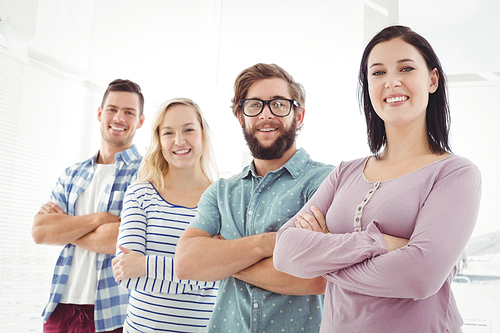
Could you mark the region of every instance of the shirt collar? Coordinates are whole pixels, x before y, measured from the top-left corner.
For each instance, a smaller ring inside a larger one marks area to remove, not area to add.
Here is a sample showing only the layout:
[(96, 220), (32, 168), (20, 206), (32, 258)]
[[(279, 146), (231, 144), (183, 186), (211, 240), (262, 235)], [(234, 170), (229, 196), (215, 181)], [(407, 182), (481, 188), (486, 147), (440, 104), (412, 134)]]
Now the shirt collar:
[[(285, 164), (278, 169), (270, 172), (276, 173), (279, 172), (283, 169), (287, 170), (294, 179), (298, 177), (306, 164), (309, 160), (310, 156), (304, 148), (300, 148)], [(244, 168), (241, 174), (242, 179), (246, 178), (251, 175), (254, 177), (260, 177), (255, 170), (253, 159), (252, 162)]]
[[(141, 157), (141, 156), (135, 145), (132, 145), (131, 147), (123, 151), (119, 152), (115, 154), (115, 162), (119, 161), (123, 161), (124, 163), (128, 165), (136, 160)], [(97, 164), (97, 159), (99, 155), (99, 150), (93, 157), (86, 161), (86, 163), (91, 163), (89, 164), (93, 165)]]

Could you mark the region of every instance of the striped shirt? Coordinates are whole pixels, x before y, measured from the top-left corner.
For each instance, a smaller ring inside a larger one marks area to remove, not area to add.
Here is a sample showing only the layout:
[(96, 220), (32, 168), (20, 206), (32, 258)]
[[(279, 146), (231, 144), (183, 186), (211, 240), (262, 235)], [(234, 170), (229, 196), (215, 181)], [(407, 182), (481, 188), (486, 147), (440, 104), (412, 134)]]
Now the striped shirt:
[[(174, 273), (174, 257), (176, 245), (182, 233), (194, 218), (197, 209), (170, 204), (164, 200), (150, 183), (138, 183), (130, 186), (125, 196), (124, 205), (121, 217), (121, 225), (117, 244), (145, 255), (147, 259), (147, 273), (144, 277), (122, 280), (119, 285), (132, 290), (124, 328), (125, 332), (146, 332), (157, 330), (172, 332), (203, 332), (212, 313), (217, 293), (217, 282), (205, 282), (186, 280), (179, 280)], [(117, 254), (121, 253), (118, 249)]]
[[(95, 328), (97, 332), (114, 330), (122, 326), (125, 318), (129, 295), (127, 291), (119, 287), (114, 280), (111, 262), (115, 255), (97, 253), (97, 263), (98, 281), (94, 309)], [(115, 174), (107, 185), (100, 206), (99, 212), (107, 212), (114, 215), (119, 216), (122, 208), (123, 198), (130, 182), (135, 179), (142, 158), (134, 145), (130, 148), (115, 154)], [(93, 177), (98, 155), (97, 152), (92, 158), (67, 168), (58, 180), (52, 192), (51, 201), (55, 203), (69, 215), (75, 216), (75, 203), (79, 195), (86, 189)], [(71, 244), (66, 244), (63, 249), (56, 263), (53, 276), (49, 301), (42, 314), (44, 323), (47, 321), (61, 299), (71, 267), (75, 246)]]

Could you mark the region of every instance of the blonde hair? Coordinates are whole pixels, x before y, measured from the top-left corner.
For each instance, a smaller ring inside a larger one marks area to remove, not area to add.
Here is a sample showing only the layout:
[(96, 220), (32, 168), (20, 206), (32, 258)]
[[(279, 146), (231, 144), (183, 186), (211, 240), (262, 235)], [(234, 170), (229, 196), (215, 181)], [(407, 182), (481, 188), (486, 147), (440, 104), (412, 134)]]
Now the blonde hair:
[(138, 178), (136, 182), (151, 182), (157, 188), (162, 188), (164, 185), (164, 177), (169, 170), (169, 166), (162, 153), (160, 138), (160, 126), (164, 118), (166, 113), (171, 106), (178, 105), (183, 105), (191, 107), (195, 110), (197, 117), (202, 129), (202, 153), (200, 159), (201, 170), (206, 177), (212, 182), (214, 178), (218, 178), (218, 174), (211, 143), (209, 126), (202, 114), (201, 110), (197, 104), (191, 100), (186, 98), (175, 98), (167, 101), (158, 107), (152, 121), (152, 126), (151, 143), (142, 161), (139, 172)]

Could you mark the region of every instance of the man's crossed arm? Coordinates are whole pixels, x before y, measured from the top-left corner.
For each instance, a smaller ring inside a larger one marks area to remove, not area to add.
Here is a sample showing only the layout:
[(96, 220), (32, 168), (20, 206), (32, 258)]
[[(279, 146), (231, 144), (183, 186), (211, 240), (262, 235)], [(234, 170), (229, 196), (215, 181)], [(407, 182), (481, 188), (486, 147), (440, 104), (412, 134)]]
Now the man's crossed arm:
[(32, 235), (33, 239), (36, 244), (59, 245), (64, 245), (70, 243), (88, 250), (100, 253), (114, 254), (116, 250), (116, 243), (120, 222), (119, 217), (106, 212), (96, 213), (79, 216), (72, 216), (63, 211), (58, 205), (52, 202), (48, 202), (41, 207), (39, 212), (35, 215), (32, 230)]
[(175, 274), (180, 279), (185, 279), (205, 281), (215, 281), (232, 276), (266, 290), (282, 294), (295, 295), (323, 294), (327, 282), (321, 277), (314, 279), (302, 279), (277, 271), (274, 267), (272, 256), (276, 237), (275, 231), (231, 240), (226, 240), (221, 237), (213, 237), (205, 231), (195, 228), (188, 228), (181, 237), (177, 245), (174, 263)]

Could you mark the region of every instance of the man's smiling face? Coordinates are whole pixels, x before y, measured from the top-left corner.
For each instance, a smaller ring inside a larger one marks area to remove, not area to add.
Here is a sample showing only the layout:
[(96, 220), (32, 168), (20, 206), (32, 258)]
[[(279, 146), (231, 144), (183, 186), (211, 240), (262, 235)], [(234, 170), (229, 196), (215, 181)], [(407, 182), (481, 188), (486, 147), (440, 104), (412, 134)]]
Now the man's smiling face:
[(139, 116), (139, 98), (136, 93), (117, 91), (111, 91), (107, 97), (103, 108), (99, 107), (98, 112), (98, 120), (101, 122), (100, 129), (103, 141), (110, 146), (119, 148), (122, 147), (127, 148), (131, 146), (135, 133), (136, 129), (141, 127), (144, 121), (144, 116)]
[[(266, 106), (260, 115), (253, 117), (246, 117), (241, 111), (238, 118), (243, 128), (244, 135), (250, 150), (254, 158), (266, 160), (280, 159), (286, 151), (291, 148), (295, 141), (297, 126), (297, 121), (294, 109), (287, 117), (278, 117), (272, 114), (268, 106)], [(256, 81), (249, 89), (246, 98), (249, 99), (254, 98), (264, 100), (269, 100), (278, 98), (291, 99), (287, 82), (279, 78), (273, 78)]]

